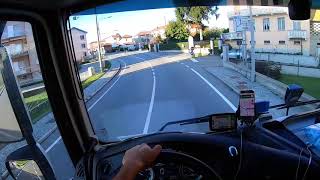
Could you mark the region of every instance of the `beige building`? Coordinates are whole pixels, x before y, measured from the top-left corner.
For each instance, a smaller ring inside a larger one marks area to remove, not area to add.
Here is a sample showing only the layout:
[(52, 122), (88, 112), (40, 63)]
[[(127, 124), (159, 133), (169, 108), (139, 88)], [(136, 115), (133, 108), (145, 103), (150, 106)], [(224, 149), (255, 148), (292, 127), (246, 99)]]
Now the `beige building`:
[[(277, 7), (270, 8), (253, 8), (252, 11), (253, 17), (253, 21), (255, 32), (256, 52), (280, 53), (289, 54), (293, 54), (314, 55), (316, 54), (315, 50), (310, 47), (310, 20), (300, 21), (293, 21), (289, 18), (287, 8), (275, 8)], [(243, 36), (242, 32), (236, 31), (239, 29), (239, 25), (236, 24), (235, 16), (245, 16), (249, 17), (249, 12), (247, 8), (242, 10), (236, 10), (228, 15), (229, 17), (229, 29), (230, 33), (224, 34), (222, 36), (226, 43), (230, 44), (234, 48), (238, 48), (241, 43)], [(249, 31), (246, 31), (246, 40), (247, 48), (249, 48), (251, 40)]]
[(87, 41), (86, 36), (87, 32), (78, 28), (74, 27), (72, 28), (71, 29), (72, 39), (74, 48), (75, 56), (76, 56), (76, 60), (79, 62), (83, 61), (83, 58), (88, 55)]
[(14, 72), (17, 77), (18, 81), (21, 85), (42, 80), (42, 77), (39, 64), (37, 53), (35, 48), (35, 44), (33, 36), (32, 29), (30, 24), (26, 22), (14, 21), (8, 21), (5, 26), (4, 31), (1, 38), (1, 42), (7, 49), (10, 56), (11, 56), (12, 64)]

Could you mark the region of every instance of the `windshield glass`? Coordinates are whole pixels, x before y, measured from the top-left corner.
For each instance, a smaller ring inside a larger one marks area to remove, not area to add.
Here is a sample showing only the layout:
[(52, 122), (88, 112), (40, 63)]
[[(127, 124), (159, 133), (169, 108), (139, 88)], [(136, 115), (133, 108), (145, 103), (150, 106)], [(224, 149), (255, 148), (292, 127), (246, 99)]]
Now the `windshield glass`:
[[(124, 11), (126, 6), (116, 5), (111, 4), (99, 8), (87, 10), (70, 16), (69, 32), (73, 42), (74, 50), (87, 108), (94, 129), (100, 140), (108, 142), (142, 134), (148, 134), (156, 132), (164, 125), (169, 122), (196, 118), (217, 113), (231, 113), (236, 111), (239, 103), (239, 91), (245, 89), (251, 89), (255, 91), (255, 101), (270, 101), (270, 106), (284, 103), (284, 95), (288, 84), (296, 84), (302, 86), (305, 92), (301, 97), (305, 101), (320, 97), (319, 89), (320, 79), (319, 59), (320, 49), (320, 27), (318, 11), (312, 11), (311, 20), (295, 21), (289, 19), (288, 8), (272, 6), (216, 6), (168, 7), (162, 8)], [(208, 132), (208, 123), (203, 123), (183, 125), (170, 125), (163, 131)], [(289, 115), (307, 111), (315, 107), (300, 106), (290, 109)], [(276, 118), (286, 115), (286, 110), (271, 109), (270, 113)]]

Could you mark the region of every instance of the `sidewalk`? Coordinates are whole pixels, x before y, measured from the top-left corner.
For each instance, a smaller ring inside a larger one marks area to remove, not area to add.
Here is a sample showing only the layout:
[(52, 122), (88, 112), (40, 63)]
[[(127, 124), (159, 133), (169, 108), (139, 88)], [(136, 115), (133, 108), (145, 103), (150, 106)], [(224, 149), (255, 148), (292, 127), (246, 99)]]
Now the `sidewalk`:
[(119, 73), (121, 69), (121, 65), (119, 61), (111, 61), (111, 68), (108, 70), (106, 72), (103, 76), (94, 82), (89, 86), (85, 89), (84, 90), (84, 95), (85, 101), (87, 101), (91, 99), (99, 90), (103, 88), (105, 84), (106, 84), (111, 80)]
[[(238, 72), (237, 72), (232, 69), (222, 66), (222, 62), (220, 57), (214, 56), (207, 56), (205, 57), (197, 58), (199, 66), (203, 68), (209, 73), (217, 78), (225, 84), (236, 93), (239, 94), (241, 89), (254, 89), (256, 97), (256, 101), (270, 101), (270, 105), (275, 105), (284, 103), (283, 97), (276, 94), (261, 84), (257, 82), (252, 82), (244, 76)], [(274, 117), (278, 117), (285, 116), (286, 110), (279, 110), (273, 109), (269, 111)], [(293, 114), (310, 110), (310, 108), (306, 107), (298, 107), (290, 109), (289, 114)]]

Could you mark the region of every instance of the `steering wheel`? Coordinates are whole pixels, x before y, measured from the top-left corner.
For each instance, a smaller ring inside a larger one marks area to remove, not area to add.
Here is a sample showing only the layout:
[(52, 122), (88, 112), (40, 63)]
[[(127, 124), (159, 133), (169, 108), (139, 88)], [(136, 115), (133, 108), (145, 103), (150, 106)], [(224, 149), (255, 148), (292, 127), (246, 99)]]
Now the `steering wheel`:
[(209, 180), (216, 179), (220, 180), (222, 179), (219, 174), (204, 162), (194, 157), (184, 153), (171, 150), (162, 150), (160, 154), (156, 160), (154, 166), (140, 173), (139, 174), (137, 179), (202, 179), (200, 180), (207, 179), (211, 179)]

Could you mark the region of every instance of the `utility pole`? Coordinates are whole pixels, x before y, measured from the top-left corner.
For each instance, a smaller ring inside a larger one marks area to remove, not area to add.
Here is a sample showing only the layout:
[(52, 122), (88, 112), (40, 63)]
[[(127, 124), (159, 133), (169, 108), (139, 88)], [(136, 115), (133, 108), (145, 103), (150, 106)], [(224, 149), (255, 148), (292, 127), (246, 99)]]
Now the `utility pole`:
[(253, 7), (249, 6), (250, 18), (250, 26), (251, 42), (251, 77), (250, 75), (251, 79), (251, 82), (255, 82), (255, 77), (256, 73), (255, 68), (255, 42), (254, 27), (252, 13), (252, 8)]
[(101, 51), (100, 40), (100, 33), (98, 20), (97, 15), (97, 13), (95, 13), (96, 23), (97, 38), (98, 40), (98, 59), (100, 68), (100, 72), (103, 72), (103, 65), (101, 56), (101, 52), (99, 51)]

